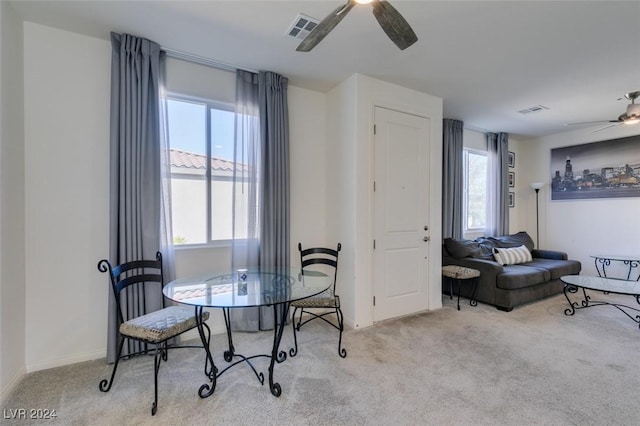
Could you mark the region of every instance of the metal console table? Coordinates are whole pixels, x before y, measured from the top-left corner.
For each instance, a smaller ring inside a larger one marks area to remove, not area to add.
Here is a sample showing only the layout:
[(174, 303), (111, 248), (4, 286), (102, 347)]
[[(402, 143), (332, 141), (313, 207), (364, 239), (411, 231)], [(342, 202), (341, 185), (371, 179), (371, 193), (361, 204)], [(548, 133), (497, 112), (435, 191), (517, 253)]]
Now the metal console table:
[(634, 269), (638, 268), (638, 274), (634, 281), (640, 281), (640, 257), (635, 257), (623, 255), (593, 255), (589, 257), (594, 258), (594, 262), (597, 273), (601, 277), (607, 278), (607, 268), (611, 266), (613, 262), (622, 262), (623, 269), (626, 274), (626, 278), (621, 279), (632, 280), (632, 273)]
[[(564, 294), (570, 306), (564, 311), (565, 315), (570, 316), (574, 315), (577, 309), (582, 309), (596, 306), (607, 305), (613, 306), (622, 312), (640, 326), (640, 282), (601, 277), (573, 275), (569, 275), (560, 277), (564, 284)], [(631, 296), (635, 298), (638, 307), (636, 307), (605, 301), (595, 301), (587, 294), (587, 290), (592, 290), (607, 293), (611, 293)], [(574, 294), (578, 293), (579, 289), (582, 289), (583, 298), (580, 303), (571, 301), (568, 294)]]
[[(166, 297), (178, 303), (195, 306), (197, 322), (197, 327), (206, 352), (205, 373), (210, 382), (200, 386), (198, 393), (201, 398), (209, 397), (214, 392), (218, 377), (232, 367), (241, 363), (247, 363), (263, 386), (265, 378), (263, 372), (258, 372), (252, 362), (253, 359), (263, 357), (269, 358), (268, 379), (271, 392), (277, 398), (281, 393), (281, 385), (274, 381), (274, 365), (285, 361), (287, 357), (285, 351), (278, 351), (291, 302), (320, 294), (332, 285), (332, 278), (323, 274), (311, 276), (302, 275), (297, 271), (267, 271), (261, 270), (214, 274), (207, 277), (180, 279), (171, 282), (164, 287), (163, 291)], [(274, 314), (274, 335), (271, 353), (246, 356), (236, 353), (233, 343), (230, 319), (230, 309), (263, 306), (272, 306)], [(211, 351), (206, 342), (201, 312), (206, 308), (221, 308), (223, 312), (228, 340), (228, 348), (224, 353), (224, 360), (230, 364), (220, 371), (214, 363)]]

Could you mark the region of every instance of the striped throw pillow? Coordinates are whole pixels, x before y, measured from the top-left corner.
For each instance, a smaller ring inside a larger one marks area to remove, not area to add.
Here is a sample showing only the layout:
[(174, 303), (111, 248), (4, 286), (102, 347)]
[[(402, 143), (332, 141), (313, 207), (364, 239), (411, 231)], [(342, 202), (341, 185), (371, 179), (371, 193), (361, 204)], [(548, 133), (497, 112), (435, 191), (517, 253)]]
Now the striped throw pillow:
[(533, 261), (531, 253), (525, 245), (522, 246), (510, 248), (494, 248), (494, 257), (497, 262), (501, 265), (511, 265), (529, 262)]

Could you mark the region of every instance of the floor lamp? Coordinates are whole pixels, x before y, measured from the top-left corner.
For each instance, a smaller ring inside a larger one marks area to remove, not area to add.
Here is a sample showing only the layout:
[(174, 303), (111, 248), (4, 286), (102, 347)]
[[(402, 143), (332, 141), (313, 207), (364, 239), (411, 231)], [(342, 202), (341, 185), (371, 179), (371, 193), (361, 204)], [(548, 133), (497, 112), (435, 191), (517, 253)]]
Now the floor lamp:
[(544, 186), (544, 182), (532, 182), (534, 183), (530, 183), (530, 187), (535, 190), (536, 194), (536, 248), (540, 249), (539, 248), (539, 217), (538, 198), (540, 189)]

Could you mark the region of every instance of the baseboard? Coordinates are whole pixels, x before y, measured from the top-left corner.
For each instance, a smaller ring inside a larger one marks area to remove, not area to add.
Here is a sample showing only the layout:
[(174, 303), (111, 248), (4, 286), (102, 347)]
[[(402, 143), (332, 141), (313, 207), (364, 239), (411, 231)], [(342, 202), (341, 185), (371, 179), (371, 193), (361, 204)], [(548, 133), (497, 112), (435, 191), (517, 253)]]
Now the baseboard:
[(1, 392), (0, 395), (0, 405), (4, 407), (5, 406), (5, 402), (10, 394), (11, 394), (26, 375), (26, 370), (23, 368), (14, 375), (9, 382)]
[(77, 355), (71, 357), (40, 363), (29, 365), (27, 365), (26, 369), (27, 373), (31, 373), (37, 371), (64, 366), (77, 363), (89, 361), (106, 357), (106, 347), (99, 350)]

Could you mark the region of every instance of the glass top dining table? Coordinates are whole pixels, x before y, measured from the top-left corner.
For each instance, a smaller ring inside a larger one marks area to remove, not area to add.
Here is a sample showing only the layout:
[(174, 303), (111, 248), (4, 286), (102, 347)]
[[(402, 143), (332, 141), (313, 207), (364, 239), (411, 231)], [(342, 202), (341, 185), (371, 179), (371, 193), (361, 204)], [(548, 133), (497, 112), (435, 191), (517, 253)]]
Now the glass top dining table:
[[(251, 361), (257, 358), (265, 357), (270, 359), (268, 377), (271, 393), (275, 396), (281, 396), (281, 385), (274, 382), (274, 366), (285, 361), (287, 356), (285, 351), (279, 351), (284, 326), (288, 319), (290, 302), (311, 297), (327, 291), (333, 283), (333, 278), (321, 272), (305, 271), (304, 275), (299, 270), (240, 269), (232, 272), (226, 271), (195, 277), (180, 278), (165, 285), (163, 292), (167, 298), (181, 304), (195, 306), (197, 327), (206, 353), (205, 372), (211, 383), (201, 385), (198, 393), (201, 398), (206, 398), (214, 392), (218, 377), (230, 368), (241, 363), (249, 365), (260, 382), (264, 385), (264, 374), (258, 371)], [(237, 353), (233, 344), (230, 315), (230, 309), (271, 306), (274, 314), (273, 343), (271, 353), (247, 356)], [(224, 353), (224, 360), (230, 364), (220, 371), (215, 365), (204, 329), (208, 327), (202, 322), (202, 312), (203, 308), (220, 308), (223, 312), (228, 341), (228, 349)]]
[(267, 306), (286, 303), (314, 296), (327, 290), (332, 284), (332, 278), (323, 273), (311, 273), (307, 270), (303, 276), (299, 270), (285, 270), (281, 271), (261, 270), (239, 270), (233, 273), (225, 272), (208, 274), (203, 276), (182, 278), (168, 283), (163, 290), (166, 297), (176, 302), (187, 305), (217, 308), (238, 308)]

